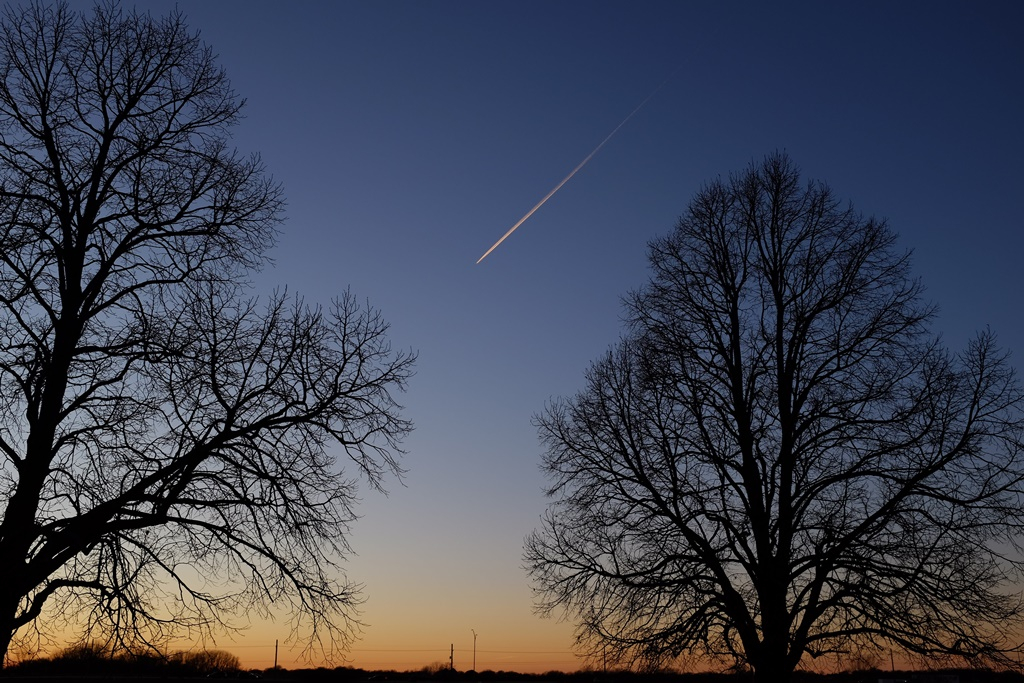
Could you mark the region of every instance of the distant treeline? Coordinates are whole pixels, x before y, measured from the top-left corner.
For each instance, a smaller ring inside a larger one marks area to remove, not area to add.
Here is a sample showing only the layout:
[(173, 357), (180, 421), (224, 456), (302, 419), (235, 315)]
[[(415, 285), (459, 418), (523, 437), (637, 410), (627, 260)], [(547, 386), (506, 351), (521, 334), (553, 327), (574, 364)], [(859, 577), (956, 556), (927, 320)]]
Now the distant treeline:
[[(708, 673), (606, 671), (584, 670), (572, 673), (553, 671), (541, 675), (504, 671), (458, 671), (434, 664), (415, 671), (367, 670), (351, 667), (292, 669), (243, 670), (238, 657), (225, 651), (213, 650), (180, 651), (171, 653), (115, 654), (100, 645), (87, 644), (67, 648), (53, 656), (24, 660), (0, 670), (0, 678), (74, 679), (103, 677), (116, 679), (123, 683), (132, 679), (217, 678), (259, 679), (311, 683), (500, 683), (743, 683), (754, 680), (751, 673)], [(796, 671), (793, 677), (794, 683), (877, 683), (881, 681), (904, 681), (908, 683), (1024, 683), (1024, 675), (1015, 672), (980, 669), (893, 672), (870, 669), (861, 671), (825, 674)]]
[(236, 655), (220, 650), (202, 650), (173, 652), (168, 654), (156, 652), (134, 653), (114, 653), (101, 644), (90, 643), (67, 647), (51, 657), (38, 657), (17, 662), (0, 670), (0, 675), (12, 677), (162, 677), (235, 677), (242, 673), (240, 661)]
[[(542, 674), (528, 674), (500, 671), (453, 671), (449, 669), (408, 672), (316, 669), (281, 672), (285, 678), (295, 680), (338, 681), (348, 683), (361, 679), (377, 683), (416, 683), (420, 681), (450, 681), (454, 683), (608, 683), (746, 683), (754, 680), (752, 672), (725, 673), (664, 671), (660, 672), (604, 671), (587, 670), (571, 673), (554, 671)], [(800, 671), (793, 672), (793, 683), (877, 683), (881, 681), (904, 681), (908, 683), (1024, 683), (1024, 675), (1014, 672), (983, 669), (922, 671), (898, 671), (894, 672), (870, 669), (861, 671), (823, 674)]]

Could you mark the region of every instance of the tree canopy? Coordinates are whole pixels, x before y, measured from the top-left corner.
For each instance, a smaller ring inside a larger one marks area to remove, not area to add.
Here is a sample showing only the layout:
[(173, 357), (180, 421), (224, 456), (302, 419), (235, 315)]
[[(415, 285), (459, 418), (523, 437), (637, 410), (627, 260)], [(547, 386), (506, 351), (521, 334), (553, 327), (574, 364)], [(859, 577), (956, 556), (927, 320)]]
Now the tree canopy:
[(1022, 395), (1013, 370), (987, 330), (958, 354), (945, 349), (931, 327), (935, 315), (887, 223), (860, 215), (822, 182), (805, 182), (787, 155), (776, 154), (738, 174), (710, 182), (697, 193), (671, 234), (650, 243), (651, 280), (626, 300), (628, 327), (622, 339), (590, 368), (578, 395), (552, 402), (537, 419), (553, 501), (524, 554), (543, 611), (561, 611), (578, 622), (578, 644), (591, 653), (656, 668), (685, 655), (718, 658), (753, 669), (759, 681), (785, 681), (806, 656), (840, 656), (861, 650), (889, 650), (1014, 665), (1006, 655), (1019, 646), (1022, 605), (1017, 585), (1024, 471)]
[(392, 350), (382, 315), (347, 292), (325, 310), (279, 292), (257, 300), (248, 285), (248, 273), (263, 264), (281, 218), (281, 192), (256, 157), (241, 156), (228, 143), (243, 105), (210, 51), (177, 13), (157, 18), (105, 2), (84, 13), (42, 2), (6, 9), (0, 28), (0, 515), (0, 655), (14, 645), (27, 648), (67, 624), (108, 648), (157, 646), (170, 635), (203, 638), (243, 613), (266, 614), (271, 604), (292, 616), (296, 634), (325, 651), (345, 646), (354, 629), (358, 592), (341, 571), (358, 479), (380, 489), (389, 474), (400, 475), (400, 443), (410, 428), (395, 398), (412, 373), (413, 353)]

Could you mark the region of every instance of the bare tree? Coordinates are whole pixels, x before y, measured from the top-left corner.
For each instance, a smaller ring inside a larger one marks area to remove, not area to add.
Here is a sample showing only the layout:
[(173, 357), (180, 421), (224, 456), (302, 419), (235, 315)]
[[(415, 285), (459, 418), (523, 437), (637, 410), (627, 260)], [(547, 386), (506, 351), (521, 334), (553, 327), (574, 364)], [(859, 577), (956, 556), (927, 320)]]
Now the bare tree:
[[(281, 195), (256, 158), (242, 158), (227, 145), (242, 104), (211, 54), (177, 14), (161, 19), (129, 12), (109, 2), (77, 15), (66, 4), (8, 7), (0, 31), (0, 464), (0, 654), (65, 627), (60, 618), (111, 648), (159, 644), (166, 635), (206, 637), (241, 612), (286, 610), (308, 645), (329, 651), (346, 645), (354, 630), (358, 592), (340, 572), (358, 479), (378, 489), (389, 474), (400, 475), (400, 443), (410, 428), (394, 398), (412, 373), (413, 354), (391, 350), (381, 315), (347, 293), (326, 311), (278, 293), (261, 303), (247, 294), (246, 272), (261, 265), (279, 222)], [(356, 472), (341, 471), (347, 459)]]
[(928, 329), (933, 315), (885, 223), (861, 217), (819, 182), (803, 184), (787, 156), (775, 155), (739, 175), (710, 183), (697, 194), (672, 234), (650, 244), (651, 281), (627, 300), (629, 328), (621, 342), (587, 371), (585, 388), (573, 398), (554, 402), (537, 418), (554, 502), (526, 545), (526, 561), (544, 611), (561, 610), (578, 621), (578, 643), (594, 655), (656, 667), (681, 656), (717, 657), (753, 669), (758, 681), (786, 681), (804, 656), (897, 651), (1008, 663), (1003, 654), (1016, 647), (1023, 607), (1012, 581), (1020, 566), (1015, 544), (1022, 519), (1022, 393), (990, 333), (981, 334), (962, 354), (950, 355)]

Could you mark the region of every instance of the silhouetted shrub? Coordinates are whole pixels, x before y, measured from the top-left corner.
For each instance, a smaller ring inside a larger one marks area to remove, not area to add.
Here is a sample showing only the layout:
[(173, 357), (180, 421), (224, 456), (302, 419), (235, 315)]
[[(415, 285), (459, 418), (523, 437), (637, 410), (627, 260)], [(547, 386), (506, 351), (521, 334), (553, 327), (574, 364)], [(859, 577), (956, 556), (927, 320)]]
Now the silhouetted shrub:
[(231, 653), (221, 650), (200, 650), (196, 651), (181, 651), (173, 653), (169, 658), (170, 662), (188, 672), (203, 675), (218, 673), (237, 672), (241, 670), (241, 663), (239, 657)]

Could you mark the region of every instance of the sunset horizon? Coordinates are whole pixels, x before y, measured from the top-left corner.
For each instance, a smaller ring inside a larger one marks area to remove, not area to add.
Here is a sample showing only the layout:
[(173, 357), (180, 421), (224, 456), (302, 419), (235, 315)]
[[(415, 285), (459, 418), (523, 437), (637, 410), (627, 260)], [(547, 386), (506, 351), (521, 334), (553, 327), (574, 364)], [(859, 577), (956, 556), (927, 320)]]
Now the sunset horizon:
[(1024, 217), (1024, 87), (1024, 3), (698, 3), (669, 0), (321, 1), (289, 5), (271, 0), (121, 0), (117, 2), (14, 1), (0, 13), (0, 633), (5, 666), (84, 642), (109, 655), (218, 650), (237, 656), (243, 669), (349, 667), (372, 671), (749, 670), (757, 683), (792, 680), (793, 672), (956, 663), (1024, 672), (1024, 381)]

